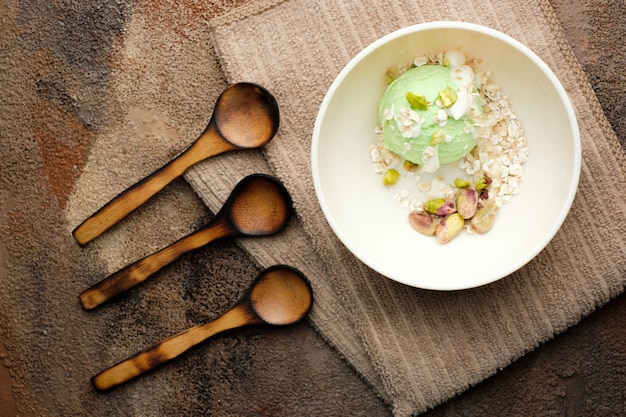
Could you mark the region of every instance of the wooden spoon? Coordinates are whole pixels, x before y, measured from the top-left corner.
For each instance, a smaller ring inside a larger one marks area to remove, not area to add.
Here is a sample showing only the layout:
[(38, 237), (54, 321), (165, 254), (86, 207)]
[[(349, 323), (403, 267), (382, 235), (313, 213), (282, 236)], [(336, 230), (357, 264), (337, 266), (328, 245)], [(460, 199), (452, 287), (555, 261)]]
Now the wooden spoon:
[(79, 298), (85, 309), (92, 309), (141, 282), (188, 251), (198, 248), (220, 238), (235, 236), (262, 236), (277, 233), (287, 225), (293, 212), (292, 201), (287, 191), (281, 182), (275, 178), (264, 174), (253, 174), (242, 179), (234, 188), (224, 205), (216, 215), (205, 227), (134, 263), (105, 278), (80, 294)]
[(239, 83), (231, 86), (222, 93), (217, 101), (210, 121), (204, 133), (182, 153), (167, 164), (121, 193), (78, 226), (72, 233), (78, 243), (83, 245), (97, 237), (137, 208), (175, 179), (182, 175), (189, 167), (210, 157), (229, 151), (261, 147), (273, 138), (279, 126), (279, 111), (276, 101), (269, 91), (258, 85), (249, 83)]
[(211, 322), (193, 327), (148, 348), (115, 365), (92, 378), (93, 385), (99, 391), (106, 391), (164, 363), (219, 332), (252, 324), (289, 325), (301, 320), (311, 309), (313, 298), (311, 284), (301, 272), (291, 267), (281, 265), (277, 265), (267, 269), (259, 274), (237, 303), (233, 307)]

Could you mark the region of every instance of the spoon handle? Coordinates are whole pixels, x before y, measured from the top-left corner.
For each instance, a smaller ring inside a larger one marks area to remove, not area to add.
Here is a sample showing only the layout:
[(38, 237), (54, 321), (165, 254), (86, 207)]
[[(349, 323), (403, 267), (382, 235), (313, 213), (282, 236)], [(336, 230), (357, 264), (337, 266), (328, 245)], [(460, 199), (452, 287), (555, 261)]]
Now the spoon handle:
[(175, 179), (182, 175), (189, 167), (203, 160), (215, 155), (236, 149), (236, 146), (222, 139), (216, 129), (209, 125), (206, 131), (189, 147), (185, 151), (169, 162), (115, 197), (71, 232), (78, 243), (84, 245), (97, 237), (137, 208)]
[(223, 331), (261, 322), (256, 315), (251, 312), (247, 304), (239, 304), (209, 323), (196, 326), (164, 340), (130, 357), (93, 377), (92, 382), (97, 391), (105, 391), (130, 380), (176, 357), (192, 347), (212, 336)]
[(205, 245), (219, 238), (233, 235), (236, 231), (224, 216), (217, 215), (206, 227), (186, 236), (170, 245), (127, 266), (95, 284), (80, 294), (79, 298), (84, 308), (88, 310), (92, 309), (145, 280), (150, 276), (189, 251)]

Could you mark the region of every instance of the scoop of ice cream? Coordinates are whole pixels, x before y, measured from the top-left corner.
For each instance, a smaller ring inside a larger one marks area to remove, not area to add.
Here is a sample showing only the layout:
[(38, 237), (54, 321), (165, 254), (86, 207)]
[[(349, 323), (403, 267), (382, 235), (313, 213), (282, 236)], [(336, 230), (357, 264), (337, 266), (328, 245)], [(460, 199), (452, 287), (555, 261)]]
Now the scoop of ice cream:
[(406, 159), (422, 166), (425, 171), (434, 172), (440, 165), (457, 161), (473, 149), (475, 145), (474, 121), (469, 115), (480, 110), (480, 99), (474, 87), (474, 74), (472, 68), (464, 64), (464, 60), (453, 59), (449, 66), (431, 64), (414, 67), (403, 73), (390, 84), (381, 100), (379, 108), (379, 120), (383, 134), (385, 146)]

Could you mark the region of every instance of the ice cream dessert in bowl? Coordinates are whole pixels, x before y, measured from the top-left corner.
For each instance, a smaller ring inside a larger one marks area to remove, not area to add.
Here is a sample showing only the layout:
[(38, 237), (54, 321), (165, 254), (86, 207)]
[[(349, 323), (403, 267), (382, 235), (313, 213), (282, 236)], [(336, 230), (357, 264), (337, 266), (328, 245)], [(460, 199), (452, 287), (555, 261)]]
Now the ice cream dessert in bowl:
[[(492, 81), (490, 70), (480, 59), (467, 57), (463, 52), (453, 49), (429, 55), (418, 56), (406, 67), (387, 70), (388, 85), (378, 107), (377, 143), (369, 147), (375, 173), (383, 175), (383, 183), (394, 190), (394, 198), (410, 210), (407, 222), (417, 231), (426, 235), (435, 235), (438, 243), (448, 243), (464, 229), (471, 233), (486, 233), (494, 224), (498, 209), (510, 201), (513, 195), (519, 193), (519, 184), (523, 179), (523, 166), (528, 159), (529, 151), (523, 127), (501, 87)], [(441, 167), (447, 165), (449, 173), (458, 170), (453, 178), (444, 179)], [(411, 178), (400, 182), (400, 176)]]
[(378, 39), (354, 56), (335, 78), (323, 99), (314, 125), (311, 148), (312, 181), (324, 217), (340, 243), (368, 267), (393, 280), (415, 287), (437, 290), (458, 290), (488, 284), (520, 269), (545, 248), (563, 224), (576, 193), (581, 163), (579, 131), (573, 107), (564, 88), (548, 65), (524, 44), (492, 28), (461, 22), (430, 22), (404, 28)]

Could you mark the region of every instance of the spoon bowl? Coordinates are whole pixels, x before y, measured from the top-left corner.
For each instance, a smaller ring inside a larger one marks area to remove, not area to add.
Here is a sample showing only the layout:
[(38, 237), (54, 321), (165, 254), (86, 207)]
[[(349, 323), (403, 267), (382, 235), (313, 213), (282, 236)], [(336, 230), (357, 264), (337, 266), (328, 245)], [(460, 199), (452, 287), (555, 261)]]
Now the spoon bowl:
[(290, 217), (292, 209), (292, 201), (285, 187), (269, 176), (261, 174), (255, 174), (241, 181), (236, 187), (222, 209), (223, 214), (228, 215), (231, 223), (240, 234), (252, 236), (269, 235), (277, 232), (286, 226), (286, 222)]
[(258, 85), (250, 83), (239, 83), (231, 86), (224, 91), (217, 100), (210, 122), (200, 137), (178, 156), (162, 167), (118, 195), (77, 227), (72, 233), (78, 243), (84, 245), (95, 238), (124, 218), (175, 179), (179, 177), (191, 166), (210, 157), (229, 151), (261, 147), (271, 140), (277, 131), (279, 124), (279, 110), (275, 99), (269, 91)]
[(264, 236), (278, 233), (287, 225), (293, 213), (291, 197), (282, 183), (274, 177), (264, 174), (252, 174), (241, 180), (235, 187), (221, 209), (206, 226), (166, 247), (131, 264), (95, 284), (80, 294), (79, 298), (84, 308), (88, 310), (92, 309), (145, 280), (150, 276), (189, 251), (196, 249), (220, 238), (236, 236)]
[(265, 89), (255, 84), (247, 83), (238, 83), (225, 90), (218, 99), (209, 126), (200, 139), (206, 136), (212, 137), (210, 131), (213, 126), (217, 129), (221, 138), (240, 149), (257, 148), (264, 145), (272, 139), (279, 127), (279, 113), (277, 104), (274, 97)]
[(310, 283), (302, 277), (301, 273), (293, 268), (282, 266), (276, 266), (267, 269), (259, 275), (250, 289), (249, 299), (250, 305), (258, 317), (265, 323), (275, 325), (285, 325), (292, 324), (302, 319), (309, 311), (312, 305), (312, 291)]
[(293, 324), (303, 319), (310, 311), (313, 301), (313, 293), (311, 285), (307, 278), (295, 268), (284, 265), (276, 265), (261, 272), (233, 307), (211, 322), (193, 327), (152, 346), (117, 364), (92, 378), (92, 385), (99, 391), (106, 391), (132, 379), (176, 357), (212, 336), (223, 331), (254, 324), (285, 325)]

